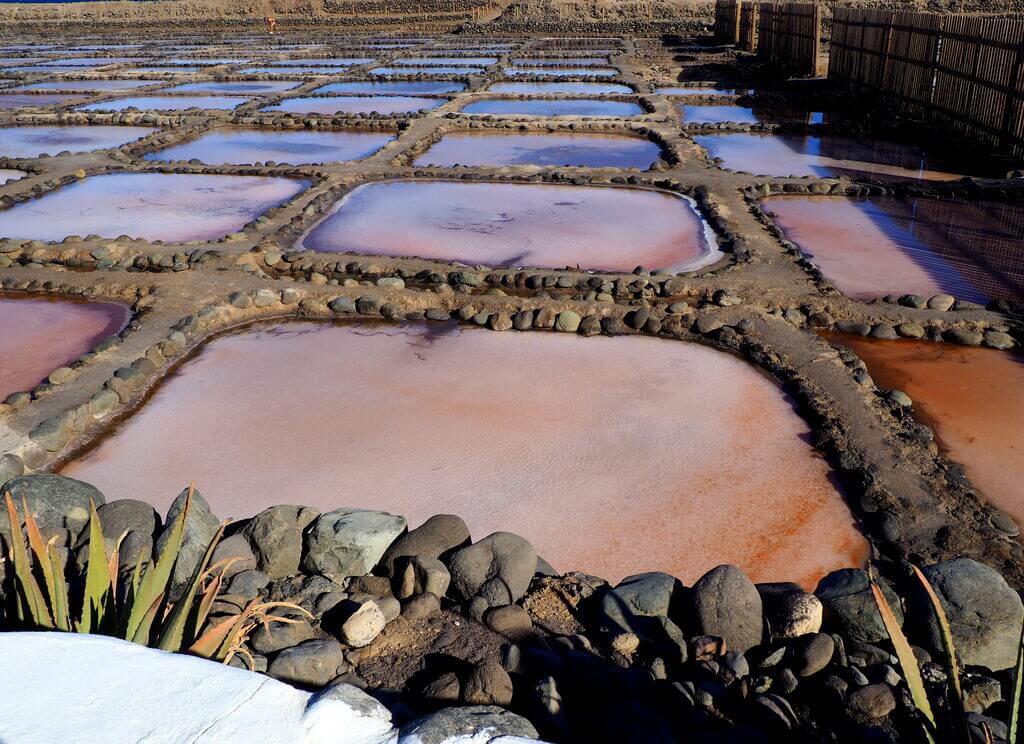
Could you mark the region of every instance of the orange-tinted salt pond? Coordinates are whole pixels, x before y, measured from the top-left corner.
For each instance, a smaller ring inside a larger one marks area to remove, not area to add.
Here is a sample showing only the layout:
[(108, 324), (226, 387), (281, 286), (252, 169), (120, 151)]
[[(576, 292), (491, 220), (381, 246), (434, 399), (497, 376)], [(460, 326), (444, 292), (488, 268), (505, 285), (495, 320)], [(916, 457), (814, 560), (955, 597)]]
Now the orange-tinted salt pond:
[(874, 140), (856, 140), (833, 136), (776, 135), (755, 133), (733, 133), (693, 136), (694, 140), (708, 151), (709, 156), (722, 158), (724, 168), (761, 175), (837, 177), (845, 175), (856, 178), (955, 180), (966, 174), (985, 175), (975, 172), (976, 164), (957, 162), (916, 145)]
[(365, 184), (348, 193), (329, 213), (298, 241), (304, 249), (418, 257), (497, 266), (579, 267), (612, 271), (630, 271), (636, 266), (680, 270), (710, 263), (720, 257), (712, 232), (700, 217), (692, 200), (662, 191), (621, 188), (556, 185), (476, 183), (437, 181), (393, 181)]
[(144, 159), (155, 161), (189, 160), (194, 158), (211, 165), (226, 164), (248, 164), (271, 161), (295, 165), (357, 160), (369, 156), (394, 139), (394, 134), (361, 131), (263, 130), (227, 127), (206, 132), (194, 140), (180, 144), (146, 155)]
[(648, 139), (610, 135), (557, 133), (535, 134), (498, 134), (452, 133), (446, 135), (415, 160), (414, 165), (431, 165), (449, 167), (457, 165), (502, 166), (522, 165), (604, 167), (648, 169), (660, 156), (660, 148)]
[(988, 349), (910, 340), (886, 341), (845, 334), (825, 334), (833, 342), (847, 346), (863, 359), (873, 380), (879, 387), (903, 390), (914, 400), (914, 416), (934, 429), (941, 450), (947, 457), (963, 465), (969, 478), (987, 499), (1008, 513), (1020, 524), (1024, 524), (1024, 493), (1020, 490), (1024, 477), (1024, 359), (1020, 355)]
[(164, 382), (139, 412), (93, 450), (64, 468), (63, 473), (95, 484), (109, 498), (143, 498), (163, 510), (192, 477), (219, 517), (245, 517), (276, 503), (308, 504), (326, 510), (342, 506), (380, 509), (407, 516), (413, 525), (438, 512), (463, 515), (476, 538), (501, 529), (525, 535), (559, 570), (583, 570), (614, 580), (638, 571), (664, 569), (689, 582), (717, 563), (738, 563), (757, 581), (798, 579), (811, 586), (827, 570), (862, 563), (866, 549), (825, 463), (807, 443), (808, 428), (775, 384), (742, 361), (698, 345), (639, 338), (582, 337), (553, 333), (503, 334), (438, 325), (340, 325), (295, 323), (254, 328), (215, 340)]
[(930, 198), (783, 196), (764, 199), (764, 205), (789, 238), (798, 245), (838, 289), (857, 299), (869, 299), (887, 294), (915, 293), (927, 296), (941, 292), (972, 301), (985, 302), (990, 299), (1006, 299), (1024, 303), (1024, 254), (1020, 249), (1024, 228), (1024, 206), (1018, 204)]
[(13, 126), (0, 128), (0, 156), (16, 158), (36, 158), (43, 154), (55, 155), (63, 151), (80, 152), (117, 147), (149, 135), (157, 131), (153, 128), (130, 126)]
[(55, 369), (69, 364), (91, 350), (101, 341), (120, 332), (130, 319), (129, 307), (112, 303), (91, 303), (35, 297), (16, 297), (0, 294), (0, 402), (11, 393), (30, 390), (40, 383)]
[(58, 241), (70, 235), (99, 235), (112, 238), (124, 235), (142, 239), (175, 242), (218, 239), (239, 229), (265, 211), (290, 199), (309, 184), (305, 181), (273, 177), (148, 173), (116, 173), (90, 177), (0, 211), (0, 237)]

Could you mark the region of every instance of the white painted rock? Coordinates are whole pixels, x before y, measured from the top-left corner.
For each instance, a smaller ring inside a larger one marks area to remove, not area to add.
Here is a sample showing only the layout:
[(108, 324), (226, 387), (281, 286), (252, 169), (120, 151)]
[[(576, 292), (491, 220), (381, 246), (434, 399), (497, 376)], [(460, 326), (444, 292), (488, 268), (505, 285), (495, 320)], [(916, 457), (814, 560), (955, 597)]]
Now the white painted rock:
[[(0, 737), (4, 744), (36, 744), (40, 742), (89, 742), (166, 744), (192, 742), (227, 744), (395, 744), (399, 733), (391, 724), (391, 713), (377, 701), (351, 685), (336, 685), (314, 695), (271, 678), (185, 654), (172, 654), (109, 637), (59, 633), (1, 633), (0, 648), (4, 672), (0, 676)], [(443, 744), (464, 744), (493, 740), (509, 743), (537, 744), (509, 736), (493, 737), (481, 733), (451, 737)]]

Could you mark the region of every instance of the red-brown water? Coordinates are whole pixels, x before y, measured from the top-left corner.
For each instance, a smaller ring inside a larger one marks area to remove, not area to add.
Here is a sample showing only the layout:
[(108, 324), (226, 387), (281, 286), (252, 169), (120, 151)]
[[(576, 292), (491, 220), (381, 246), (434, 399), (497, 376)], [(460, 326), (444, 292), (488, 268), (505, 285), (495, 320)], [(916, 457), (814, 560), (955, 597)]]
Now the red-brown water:
[(1020, 524), (1024, 524), (1024, 492), (1020, 489), (1024, 478), (1024, 357), (995, 350), (912, 340), (885, 341), (844, 334), (825, 334), (830, 340), (847, 346), (862, 358), (876, 384), (885, 388), (904, 390), (913, 399), (915, 416), (934, 429), (943, 454), (963, 465), (970, 479), (991, 502), (1008, 513)]
[(276, 503), (308, 504), (326, 510), (343, 506), (382, 509), (407, 516), (413, 526), (439, 511), (463, 515), (477, 539), (497, 529), (521, 533), (559, 570), (581, 569), (614, 580), (642, 570), (666, 570), (689, 582), (722, 561), (740, 565), (757, 581), (798, 579), (810, 587), (825, 571), (862, 563), (867, 551), (825, 463), (807, 443), (809, 429), (774, 383), (740, 360), (702, 346), (643, 338), (585, 338), (557, 333), (502, 334), (450, 326), (289, 324), (259, 327), (215, 340), (159, 387), (143, 408), (96, 448), (63, 469), (62, 473), (94, 483), (109, 498), (143, 498), (163, 510), (192, 477), (219, 517), (245, 517)]
[(35, 297), (14, 297), (0, 294), (0, 401), (12, 393), (31, 389), (43, 381), (50, 372), (57, 368), (71, 363), (83, 354), (91, 350), (101, 341), (121, 331), (130, 319), (130, 311), (128, 307), (112, 303), (90, 303)]
[(1020, 249), (1024, 228), (1024, 206), (1007, 203), (926, 198), (783, 196), (766, 198), (763, 202), (790, 239), (797, 243), (837, 288), (856, 299), (869, 299), (891, 293), (914, 293), (926, 296), (941, 292), (981, 303), (993, 298), (1024, 302), (1024, 252)]

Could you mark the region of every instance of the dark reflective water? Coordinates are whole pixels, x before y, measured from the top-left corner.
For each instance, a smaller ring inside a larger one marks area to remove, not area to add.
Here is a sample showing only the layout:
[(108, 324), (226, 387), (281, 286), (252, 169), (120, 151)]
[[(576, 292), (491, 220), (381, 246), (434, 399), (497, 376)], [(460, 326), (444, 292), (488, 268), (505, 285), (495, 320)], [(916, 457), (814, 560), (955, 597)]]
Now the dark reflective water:
[(502, 166), (523, 165), (632, 168), (647, 169), (660, 157), (660, 151), (657, 145), (646, 139), (611, 135), (551, 133), (543, 134), (493, 134), (453, 133), (447, 135), (415, 160), (415, 165), (432, 165), (446, 167), (458, 165)]
[(225, 128), (208, 132), (189, 142), (179, 144), (145, 156), (145, 160), (162, 161), (197, 159), (207, 164), (247, 164), (270, 161), (296, 165), (356, 160), (367, 157), (395, 138), (391, 134), (372, 132), (343, 132), (308, 130), (290, 131), (255, 130), (240, 128)]
[(706, 227), (691, 201), (663, 192), (634, 189), (531, 184), (507, 184), (434, 181), (393, 181), (364, 185), (349, 193), (299, 241), (303, 248), (324, 251), (355, 251), (383, 255), (406, 255), (494, 266), (574, 266), (615, 271), (629, 271), (637, 265), (677, 270), (714, 260), (718, 254)]
[(421, 81), (408, 80), (410, 81), (362, 81), (331, 83), (316, 89), (315, 93), (339, 93), (362, 94), (437, 94), (456, 93), (465, 90), (466, 86), (462, 83)]
[(978, 302), (1002, 298), (1024, 303), (1024, 252), (1021, 248), (1024, 231), (1024, 205), (982, 201), (918, 198), (781, 196), (763, 200), (789, 238), (801, 246), (828, 279), (846, 294), (864, 300), (892, 293), (914, 293), (927, 296), (941, 292)]
[(918, 145), (874, 140), (860, 140), (831, 136), (777, 135), (754, 133), (732, 133), (694, 136), (694, 140), (708, 151), (710, 157), (721, 157), (725, 168), (761, 175), (837, 177), (845, 175), (855, 178), (955, 180), (965, 175), (979, 175), (978, 166), (957, 161), (954, 157), (941, 155)]
[(54, 155), (62, 151), (80, 152), (121, 146), (151, 134), (157, 130), (153, 128), (130, 126), (17, 126), (0, 128), (0, 155), (16, 158), (34, 158), (43, 154)]
[(684, 124), (717, 123), (727, 122), (734, 123), (747, 123), (754, 124), (760, 121), (752, 109), (738, 106), (713, 106), (691, 105), (681, 105), (677, 107), (681, 113)]
[(559, 116), (624, 117), (643, 115), (644, 111), (639, 105), (631, 102), (578, 99), (546, 100), (515, 100), (483, 99), (469, 104), (461, 110), (468, 114), (497, 114), (504, 115)]
[(70, 235), (97, 235), (114, 238), (124, 234), (141, 239), (174, 242), (218, 239), (236, 231), (263, 212), (288, 200), (309, 185), (304, 181), (272, 177), (147, 173), (116, 173), (90, 177), (0, 211), (0, 237), (58, 241)]
[(666, 95), (715, 95), (730, 96), (753, 92), (752, 90), (732, 89), (722, 89), (687, 86), (662, 86), (655, 89), (655, 93)]
[(348, 114), (371, 113), (387, 114), (412, 113), (435, 108), (447, 102), (443, 99), (405, 96), (341, 96), (325, 98), (298, 98), (285, 100), (273, 106), (262, 108), (264, 112), (284, 112), (306, 114)]
[(613, 83), (581, 82), (555, 82), (498, 82), (491, 85), (487, 88), (487, 92), (500, 93), (550, 95), (560, 94), (581, 95), (596, 95), (629, 94), (634, 92), (631, 88), (625, 85)]

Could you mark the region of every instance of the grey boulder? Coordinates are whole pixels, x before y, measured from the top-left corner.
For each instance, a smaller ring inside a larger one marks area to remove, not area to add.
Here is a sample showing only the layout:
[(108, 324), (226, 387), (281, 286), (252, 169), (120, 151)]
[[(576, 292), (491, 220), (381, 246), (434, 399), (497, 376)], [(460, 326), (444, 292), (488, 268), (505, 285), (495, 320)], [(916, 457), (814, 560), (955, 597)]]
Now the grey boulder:
[(471, 545), (461, 549), (452, 556), (449, 566), (452, 580), (452, 587), (458, 596), (465, 600), (480, 596), (493, 607), (514, 603), (524, 595), (533, 577), (537, 563), (537, 554), (532, 545), (522, 537), (506, 532), (496, 532)]
[(731, 565), (720, 565), (707, 573), (696, 582), (692, 591), (692, 600), (695, 619), (700, 633), (723, 638), (729, 650), (744, 652), (761, 642), (763, 627), (762, 601), (755, 585), (739, 568)]
[[(89, 520), (90, 498), (97, 508), (106, 503), (103, 494), (90, 484), (55, 474), (32, 474), (11, 479), (3, 485), (3, 492), (10, 492), (20, 517), (24, 521), (23, 499), (44, 535), (55, 530), (66, 529), (77, 536)], [(0, 519), (0, 534), (11, 535), (5, 509)]]
[(321, 515), (314, 521), (305, 538), (306, 553), (302, 565), (309, 573), (322, 574), (334, 579), (365, 575), (375, 567), (387, 549), (406, 528), (406, 521), (403, 517), (377, 511), (342, 508)]
[[(824, 621), (840, 632), (844, 637), (870, 644), (889, 639), (872, 593), (867, 572), (860, 569), (840, 569), (827, 575), (820, 580), (814, 593), (822, 601)], [(879, 578), (879, 585), (898, 622), (903, 625), (903, 614), (900, 600), (887, 582)]]
[(412, 721), (400, 729), (398, 744), (439, 744), (455, 737), (473, 737), (473, 740), (489, 741), (504, 736), (538, 739), (539, 735), (535, 727), (526, 719), (497, 706), (480, 705), (444, 709)]
[[(170, 593), (173, 599), (180, 597), (198, 566), (217, 531), (220, 523), (199, 491), (194, 490), (191, 506), (185, 519), (185, 527), (181, 547), (173, 569)], [(189, 489), (184, 489), (171, 504), (165, 519), (165, 528), (157, 540), (155, 547), (155, 554), (158, 559), (169, 543), (175, 521), (184, 509)]]
[(344, 650), (340, 643), (332, 639), (316, 639), (303, 642), (298, 645), (280, 651), (269, 665), (268, 674), (276, 679), (307, 687), (322, 687), (348, 669), (344, 659)]
[(397, 560), (404, 557), (418, 556), (432, 558), (439, 558), (454, 550), (470, 544), (470, 533), (464, 521), (456, 515), (439, 514), (431, 517), (422, 524), (396, 540), (386, 551), (381, 561), (388, 575), (394, 575), (394, 567)]
[(259, 513), (248, 522), (242, 531), (256, 557), (256, 567), (273, 579), (288, 577), (298, 573), (302, 556), (303, 542), (303, 532), (320, 514), (317, 510), (303, 506), (280, 505), (271, 507)]

